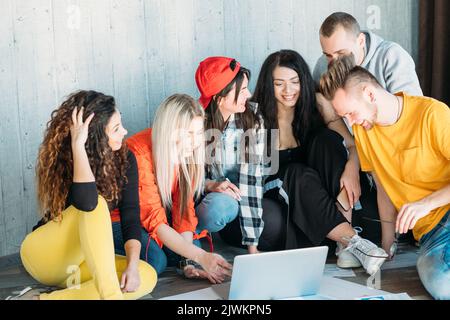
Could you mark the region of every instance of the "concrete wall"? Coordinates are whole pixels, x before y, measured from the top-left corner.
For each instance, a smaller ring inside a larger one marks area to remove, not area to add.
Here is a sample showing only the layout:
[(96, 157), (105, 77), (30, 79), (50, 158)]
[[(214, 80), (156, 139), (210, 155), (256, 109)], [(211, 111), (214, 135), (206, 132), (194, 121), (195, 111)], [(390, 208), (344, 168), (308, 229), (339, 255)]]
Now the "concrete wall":
[(233, 56), (253, 71), (252, 89), (264, 58), (271, 52), (284, 48), (295, 49), (303, 55), (312, 69), (321, 52), (318, 37), (318, 30), (324, 18), (334, 11), (344, 11), (354, 14), (364, 28), (369, 28), (384, 37), (399, 43), (417, 59), (418, 43), (418, 0), (317, 0), (70, 0), (0, 0), (1, 16), (0, 26), (0, 256), (17, 252), (24, 237), (38, 220), (37, 211), (34, 173), (37, 152), (45, 126), (52, 110), (56, 108), (66, 95), (77, 89), (94, 89), (116, 96), (122, 112), (125, 125), (131, 134), (150, 125), (155, 108), (168, 95), (179, 92), (197, 95), (194, 79), (195, 68), (203, 58), (213, 55)]

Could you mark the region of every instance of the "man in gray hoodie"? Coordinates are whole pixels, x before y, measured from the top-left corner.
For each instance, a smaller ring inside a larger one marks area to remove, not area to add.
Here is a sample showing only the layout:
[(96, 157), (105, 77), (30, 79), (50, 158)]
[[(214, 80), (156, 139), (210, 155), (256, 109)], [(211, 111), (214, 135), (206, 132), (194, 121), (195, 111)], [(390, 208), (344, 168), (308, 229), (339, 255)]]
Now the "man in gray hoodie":
[(385, 40), (371, 32), (365, 31), (361, 31), (360, 26), (355, 18), (349, 14), (341, 12), (336, 12), (329, 16), (324, 22), (320, 30), (320, 39), (321, 45), (324, 55), (318, 60), (313, 73), (314, 80), (318, 84), (322, 75), (327, 71), (330, 62), (340, 56), (353, 53), (357, 64), (366, 69), (373, 74), (384, 88), (391, 93), (395, 93), (403, 91), (413, 96), (421, 96), (423, 95), (415, 69), (415, 64), (412, 58), (401, 46), (396, 43)]
[[(398, 44), (385, 40), (371, 32), (361, 31), (359, 23), (352, 15), (341, 12), (336, 12), (329, 16), (323, 23), (320, 30), (320, 42), (324, 54), (317, 62), (313, 74), (315, 82), (318, 86), (321, 76), (327, 72), (329, 63), (341, 56), (353, 54), (357, 65), (364, 68), (374, 75), (383, 88), (393, 94), (400, 92), (404, 92), (411, 96), (419, 96), (423, 95), (415, 69), (415, 63), (411, 56)], [(360, 179), (361, 196), (360, 201), (363, 211), (362, 216), (378, 219), (380, 214), (372, 209), (377, 207), (376, 199), (373, 195), (373, 183), (372, 178), (362, 173)], [(327, 122), (333, 122), (340, 119), (329, 102), (321, 94), (317, 94), (318, 107)], [(357, 266), (358, 262), (352, 254), (338, 247), (337, 254), (342, 265)], [(370, 238), (376, 235), (374, 230), (372, 235), (364, 235)], [(351, 127), (346, 123), (349, 131), (353, 133)]]

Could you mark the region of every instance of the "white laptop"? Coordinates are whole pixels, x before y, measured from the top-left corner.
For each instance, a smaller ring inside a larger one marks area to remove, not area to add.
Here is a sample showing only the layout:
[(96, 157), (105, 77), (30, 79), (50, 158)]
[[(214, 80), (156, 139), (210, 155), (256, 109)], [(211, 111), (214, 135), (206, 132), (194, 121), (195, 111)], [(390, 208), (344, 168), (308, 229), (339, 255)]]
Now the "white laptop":
[(233, 267), (233, 272), (228, 294), (228, 286), (222, 286), (222, 292), (218, 293), (222, 298), (232, 300), (262, 300), (283, 299), (303, 297), (320, 298), (318, 294), (321, 284), (328, 251), (328, 247), (316, 247), (312, 248), (291, 250), (264, 253), (253, 255), (243, 255), (235, 257)]
[(253, 300), (258, 299), (265, 300), (269, 299), (298, 300), (349, 300), (388, 295), (389, 292), (373, 289), (369, 287), (328, 276), (323, 276), (328, 249), (327, 247), (312, 248), (239, 256), (235, 258), (231, 282), (225, 283), (186, 293), (162, 298), (162, 300), (223, 300), (232, 299)]

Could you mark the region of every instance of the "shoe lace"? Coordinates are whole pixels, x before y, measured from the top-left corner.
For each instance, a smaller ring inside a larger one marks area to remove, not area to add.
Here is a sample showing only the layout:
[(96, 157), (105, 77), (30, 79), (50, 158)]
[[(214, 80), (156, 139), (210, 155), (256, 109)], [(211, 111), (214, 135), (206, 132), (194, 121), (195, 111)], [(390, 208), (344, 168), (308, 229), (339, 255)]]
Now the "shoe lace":
[[(399, 238), (400, 234), (397, 232), (396, 231), (394, 241), (389, 250), (389, 258), (392, 259), (393, 259), (396, 254), (398, 247)], [(388, 223), (392, 224), (396, 223), (394, 221), (390, 221), (378, 219), (375, 219), (363, 216), (362, 218), (365, 220), (375, 222), (384, 223)]]
[(363, 229), (362, 227), (357, 226), (352, 229), (357, 233), (355, 234), (359, 235), (361, 232), (362, 234)]
[[(339, 252), (343, 251), (347, 251), (349, 249), (348, 246), (346, 248), (341, 242), (337, 242), (338, 245), (337, 248)], [(352, 229), (355, 231), (356, 235), (358, 235), (364, 230), (361, 227), (357, 226)], [(345, 237), (341, 238), (349, 244), (351, 243), (351, 238), (347, 237)]]

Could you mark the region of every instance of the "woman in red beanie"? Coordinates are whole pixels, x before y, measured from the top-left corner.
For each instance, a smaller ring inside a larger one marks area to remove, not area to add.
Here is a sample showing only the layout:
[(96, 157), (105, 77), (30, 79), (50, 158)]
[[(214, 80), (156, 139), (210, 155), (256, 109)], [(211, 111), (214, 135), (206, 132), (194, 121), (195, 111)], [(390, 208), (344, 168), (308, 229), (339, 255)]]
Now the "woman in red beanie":
[[(281, 226), (270, 222), (269, 214), (263, 217), (263, 160), (265, 143), (263, 121), (256, 107), (247, 104), (251, 94), (248, 88), (250, 71), (242, 67), (235, 59), (224, 57), (210, 57), (200, 63), (196, 73), (196, 82), (201, 95), (199, 101), (205, 109), (206, 116), (205, 125), (207, 135), (206, 140), (206, 171), (205, 196), (196, 207), (196, 211), (199, 221), (198, 228), (220, 233), (223, 240), (231, 244), (235, 244), (237, 238), (240, 245), (247, 246), (249, 253), (256, 253), (260, 250), (274, 246), (270, 242), (277, 241), (281, 231)], [(241, 228), (232, 228), (236, 224)]]

